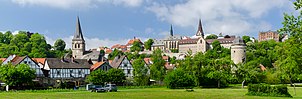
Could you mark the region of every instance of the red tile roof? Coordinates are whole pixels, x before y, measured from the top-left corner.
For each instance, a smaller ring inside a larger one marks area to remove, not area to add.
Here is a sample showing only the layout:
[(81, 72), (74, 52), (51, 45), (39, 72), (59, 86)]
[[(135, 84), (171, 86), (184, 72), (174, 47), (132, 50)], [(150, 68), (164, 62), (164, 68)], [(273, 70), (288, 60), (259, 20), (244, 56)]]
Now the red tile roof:
[(152, 64), (151, 63), (151, 58), (144, 58), (145, 63), (148, 65)]
[(94, 64), (93, 64), (90, 69), (91, 70), (93, 71), (94, 70), (98, 68), (103, 64), (106, 62), (98, 62)]
[(163, 56), (161, 57), (165, 60), (168, 60), (170, 58), (167, 56)]
[(261, 64), (259, 65), (261, 70), (264, 71), (266, 70), (266, 67)]
[(121, 45), (120, 44), (116, 44), (112, 46), (111, 49), (113, 49), (118, 48), (116, 49), (120, 48)]
[(6, 60), (6, 58), (0, 58), (1, 63), (2, 62)]
[(41, 63), (43, 66), (45, 64), (46, 58), (33, 58), (31, 59), (37, 63)]
[(132, 45), (135, 41), (139, 41), (137, 42), (142, 43), (140, 39), (135, 38), (130, 40), (129, 40), (127, 44), (126, 43), (127, 46)]

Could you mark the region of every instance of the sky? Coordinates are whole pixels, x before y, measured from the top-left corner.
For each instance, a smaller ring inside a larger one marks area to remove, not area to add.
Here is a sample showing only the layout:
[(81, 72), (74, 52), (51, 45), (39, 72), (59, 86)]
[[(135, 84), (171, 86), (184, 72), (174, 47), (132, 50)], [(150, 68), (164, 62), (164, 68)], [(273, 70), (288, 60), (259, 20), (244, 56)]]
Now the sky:
[(225, 35), (232, 35), (241, 36), (246, 35), (257, 38), (260, 31), (277, 30), (282, 27), (283, 13), (295, 13), (291, 0), (0, 0), (0, 13), (1, 11), (0, 24), (0, 31), (11, 31), (15, 33), (18, 31), (30, 31), (30, 32), (43, 34), (49, 44), (53, 44), (57, 39), (63, 39), (67, 44), (67, 48), (70, 48), (71, 44), (71, 40), (75, 31), (76, 21), (76, 17), (79, 16), (87, 47), (86, 49), (96, 48), (102, 46), (110, 47), (114, 44), (126, 44), (128, 40), (134, 38), (134, 37), (139, 38), (143, 41), (149, 38), (161, 39), (168, 35), (172, 24), (175, 35), (188, 36), (193, 36), (197, 30), (198, 20), (201, 19), (205, 34), (217, 34), (221, 33)]

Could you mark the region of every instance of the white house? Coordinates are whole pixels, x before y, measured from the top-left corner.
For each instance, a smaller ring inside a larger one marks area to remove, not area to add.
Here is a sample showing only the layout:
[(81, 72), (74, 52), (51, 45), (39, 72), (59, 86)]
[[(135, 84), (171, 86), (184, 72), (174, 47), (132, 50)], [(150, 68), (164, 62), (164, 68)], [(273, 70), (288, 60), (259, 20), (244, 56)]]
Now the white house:
[(128, 78), (132, 78), (133, 76), (133, 69), (134, 71), (133, 67), (131, 63), (127, 57), (128, 56), (122, 55), (124, 56), (117, 55), (119, 56), (116, 56), (114, 60), (111, 61), (110, 65), (114, 68), (121, 69), (123, 70), (126, 77)]

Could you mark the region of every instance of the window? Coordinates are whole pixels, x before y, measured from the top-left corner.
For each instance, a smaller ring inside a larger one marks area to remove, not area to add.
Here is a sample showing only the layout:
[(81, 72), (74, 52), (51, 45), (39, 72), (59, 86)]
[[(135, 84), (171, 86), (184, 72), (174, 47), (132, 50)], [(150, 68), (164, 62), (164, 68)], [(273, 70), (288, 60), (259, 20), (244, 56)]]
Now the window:
[(127, 72), (127, 74), (130, 74), (130, 69), (128, 69)]
[(82, 74), (82, 70), (79, 70), (78, 73), (78, 75), (81, 75)]
[(235, 51), (234, 52), (235, 54)]
[(55, 71), (57, 72), (57, 75), (60, 75), (60, 70)]
[(27, 61), (24, 61), (25, 64), (27, 64)]

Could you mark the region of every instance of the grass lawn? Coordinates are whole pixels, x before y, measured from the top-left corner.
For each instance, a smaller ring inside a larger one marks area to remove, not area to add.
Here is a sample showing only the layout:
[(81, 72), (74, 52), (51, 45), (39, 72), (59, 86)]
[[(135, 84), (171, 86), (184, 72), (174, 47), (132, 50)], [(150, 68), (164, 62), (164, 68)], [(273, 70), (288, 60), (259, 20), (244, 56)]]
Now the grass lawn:
[[(247, 93), (247, 89), (233, 89), (229, 88), (225, 89), (194, 89), (194, 92), (187, 92), (183, 89), (171, 90), (172, 89), (162, 88), (147, 88), (145, 89), (121, 89), (117, 92), (95, 93), (90, 92), (86, 91), (81, 91), (59, 92), (27, 92), (29, 91), (21, 92), (0, 92), (0, 98), (3, 99), (146, 99), (144, 98), (153, 99), (265, 99), (269, 98), (274, 99), (280, 99), (285, 97), (268, 97), (250, 96), (244, 95)], [(301, 88), (297, 88), (297, 95), (292, 97), (302, 99), (302, 88), (300, 87)], [(293, 88), (289, 88), (291, 95), (295, 95), (293, 93)]]

